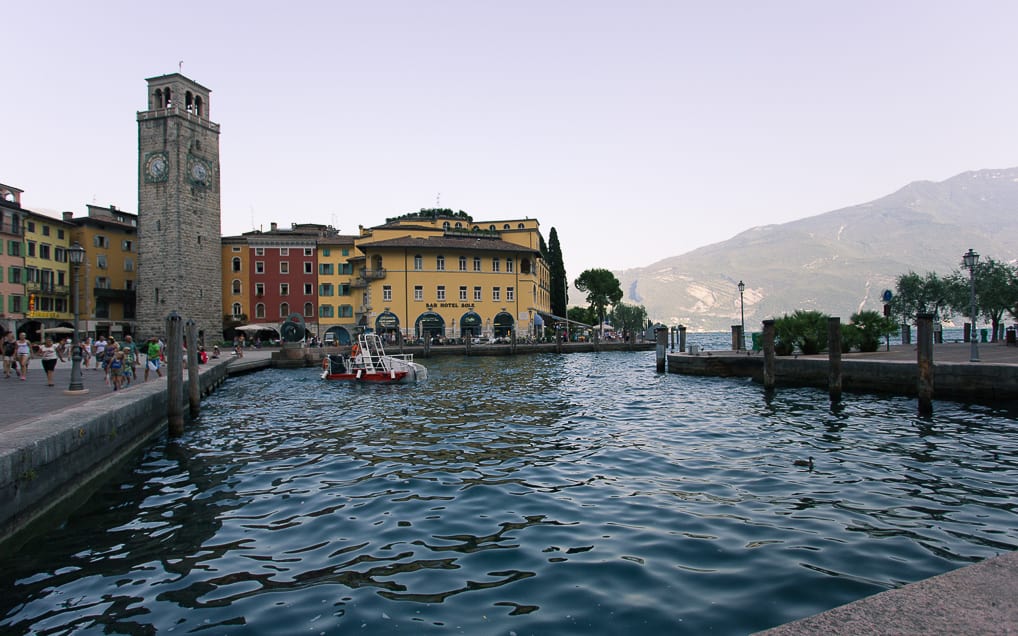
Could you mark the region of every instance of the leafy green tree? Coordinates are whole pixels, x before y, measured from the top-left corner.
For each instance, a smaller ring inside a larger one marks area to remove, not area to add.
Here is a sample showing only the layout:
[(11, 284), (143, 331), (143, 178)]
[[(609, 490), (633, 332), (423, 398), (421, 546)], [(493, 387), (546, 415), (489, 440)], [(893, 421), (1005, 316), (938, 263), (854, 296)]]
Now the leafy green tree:
[(553, 315), (566, 317), (568, 302), (568, 283), (560, 244), (556, 228), (551, 227), (547, 249), (548, 257), (551, 311)]
[(950, 282), (931, 272), (924, 275), (920, 275), (914, 272), (909, 273), (898, 277), (896, 285), (896, 293), (890, 304), (893, 315), (900, 315), (906, 323), (914, 321), (916, 316), (921, 313), (929, 313), (943, 317), (952, 305), (955, 292)]
[(576, 306), (568, 308), (566, 316), (571, 322), (569, 325), (569, 333), (574, 336), (584, 333), (587, 328), (581, 325), (593, 325), (596, 321), (596, 317), (593, 312), (589, 307), (583, 307)]
[[(975, 283), (977, 320), (982, 317), (990, 321), (993, 333), (992, 341), (996, 342), (1000, 324), (1006, 312), (1014, 313), (1018, 300), (1018, 270), (1010, 264), (988, 258), (975, 265)], [(948, 278), (951, 290), (950, 303), (954, 310), (971, 319), (971, 283), (969, 271), (955, 271)]]
[(605, 269), (596, 268), (586, 270), (574, 281), (574, 285), (582, 292), (587, 294), (586, 299), (588, 304), (594, 311), (598, 319), (599, 324), (604, 322), (606, 308), (610, 305), (614, 306), (620, 302), (623, 296), (620, 282), (610, 271)]
[(627, 333), (630, 339), (634, 338), (636, 334), (642, 332), (647, 322), (647, 311), (643, 305), (632, 305), (620, 302), (615, 304), (610, 314), (611, 322), (615, 329)]

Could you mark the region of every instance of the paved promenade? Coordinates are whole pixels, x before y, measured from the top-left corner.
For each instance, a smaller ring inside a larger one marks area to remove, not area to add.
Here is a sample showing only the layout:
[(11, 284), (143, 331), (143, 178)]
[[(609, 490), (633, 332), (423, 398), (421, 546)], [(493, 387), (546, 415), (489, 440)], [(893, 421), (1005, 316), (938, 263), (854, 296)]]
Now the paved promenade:
[[(70, 383), (71, 362), (58, 362), (55, 372), (54, 387), (47, 386), (46, 376), (39, 359), (33, 359), (29, 365), (27, 380), (22, 381), (13, 375), (6, 379), (0, 373), (0, 394), (2, 398), (0, 410), (0, 436), (27, 421), (43, 415), (52, 414), (87, 401), (92, 402), (114, 394), (113, 388), (105, 383), (103, 370), (95, 370), (93, 365), (82, 372), (84, 386), (89, 392), (83, 395), (69, 395), (65, 393)], [(273, 349), (262, 349), (245, 352), (244, 360), (269, 360)], [(138, 367), (139, 374), (130, 387), (121, 390), (127, 392), (143, 384), (144, 375), (143, 366)], [(217, 359), (210, 359), (208, 366), (221, 363), (229, 363), (234, 357), (230, 352)], [(154, 372), (150, 372), (148, 383), (166, 382), (165, 377), (161, 378)]]

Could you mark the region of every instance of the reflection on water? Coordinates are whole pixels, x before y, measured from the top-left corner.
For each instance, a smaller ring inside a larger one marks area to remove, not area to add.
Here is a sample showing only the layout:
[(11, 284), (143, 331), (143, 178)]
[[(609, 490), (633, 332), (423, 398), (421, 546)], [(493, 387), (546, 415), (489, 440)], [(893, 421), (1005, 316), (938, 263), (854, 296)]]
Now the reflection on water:
[[(823, 390), (780, 390), (767, 400), (759, 386), (740, 381), (655, 375), (652, 353), (607, 353), (429, 360), (430, 381), (420, 386), (351, 386), (322, 383), (313, 370), (270, 371), (231, 380), (205, 403), (201, 423), (180, 440), (154, 442), (63, 524), (28, 544), (0, 571), (0, 630), (18, 633), (334, 633), (338, 631), (436, 633), (742, 633), (761, 629), (1016, 548), (1018, 536), (1013, 488), (1018, 472), (1015, 412), (938, 402), (933, 419), (916, 418), (914, 400), (851, 395), (833, 412)], [(793, 459), (815, 457), (814, 469), (793, 466)]]

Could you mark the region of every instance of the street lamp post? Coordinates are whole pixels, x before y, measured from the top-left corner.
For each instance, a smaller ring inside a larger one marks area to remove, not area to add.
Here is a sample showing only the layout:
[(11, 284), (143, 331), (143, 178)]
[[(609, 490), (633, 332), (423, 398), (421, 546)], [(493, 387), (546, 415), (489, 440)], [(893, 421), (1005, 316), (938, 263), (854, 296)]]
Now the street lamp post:
[(72, 350), (71, 354), (72, 364), (70, 384), (65, 393), (70, 394), (83, 394), (88, 393), (88, 389), (84, 388), (81, 367), (82, 355), (79, 343), (79, 270), (85, 256), (85, 249), (76, 242), (68, 250), (69, 260), (73, 269), (73, 289), (72, 308), (74, 317), (73, 324)]
[(740, 304), (741, 326), (739, 345), (738, 350), (740, 351), (744, 349), (745, 339), (745, 330), (744, 307), (744, 296), (745, 284), (741, 279), (738, 284), (738, 288), (740, 295)]
[(975, 281), (975, 269), (979, 260), (979, 254), (970, 248), (963, 256), (963, 264), (970, 272), (971, 302), (971, 328), (970, 337), (971, 347), (970, 362), (980, 362), (978, 349), (976, 329), (976, 304)]

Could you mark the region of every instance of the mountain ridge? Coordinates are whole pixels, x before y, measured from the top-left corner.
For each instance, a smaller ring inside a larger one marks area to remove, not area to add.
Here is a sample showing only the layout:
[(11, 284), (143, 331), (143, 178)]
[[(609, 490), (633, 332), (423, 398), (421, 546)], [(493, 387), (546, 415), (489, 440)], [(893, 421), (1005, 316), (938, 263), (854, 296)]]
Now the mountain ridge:
[(646, 306), (650, 319), (667, 324), (683, 324), (693, 331), (726, 330), (740, 321), (739, 280), (745, 281), (745, 311), (747, 331), (758, 331), (760, 321), (800, 309), (815, 309), (847, 319), (851, 314), (862, 309), (881, 310), (883, 289), (893, 289), (897, 277), (910, 271), (946, 274), (958, 269), (962, 254), (969, 248), (996, 260), (1013, 261), (1018, 240), (1018, 168), (970, 170), (941, 181), (916, 180), (879, 199), (784, 223), (751, 227), (727, 239), (640, 267), (615, 271), (624, 292), (624, 301)]

